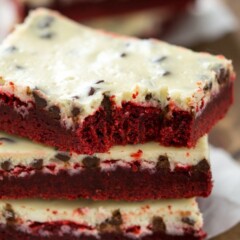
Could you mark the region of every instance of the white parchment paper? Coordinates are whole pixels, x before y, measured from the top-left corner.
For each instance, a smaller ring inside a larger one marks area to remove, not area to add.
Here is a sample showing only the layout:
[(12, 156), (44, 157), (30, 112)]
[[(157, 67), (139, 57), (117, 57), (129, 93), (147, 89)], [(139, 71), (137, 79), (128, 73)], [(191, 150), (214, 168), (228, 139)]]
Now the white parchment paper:
[(205, 221), (204, 225), (204, 229), (208, 234), (208, 238), (216, 236), (228, 230), (240, 222), (240, 165), (227, 153), (224, 150), (212, 147), (210, 153), (213, 176), (214, 182), (214, 186), (212, 194), (209, 198), (205, 199), (199, 199), (200, 208), (203, 213), (204, 219)]

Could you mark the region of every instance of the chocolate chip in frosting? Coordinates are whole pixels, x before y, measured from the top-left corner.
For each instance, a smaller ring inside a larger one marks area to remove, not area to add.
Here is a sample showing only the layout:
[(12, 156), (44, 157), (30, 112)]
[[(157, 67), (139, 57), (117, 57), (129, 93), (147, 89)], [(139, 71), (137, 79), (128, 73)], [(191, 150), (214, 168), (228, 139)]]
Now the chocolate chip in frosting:
[(158, 216), (154, 216), (156, 217), (153, 217), (152, 222), (152, 228), (154, 232), (165, 232), (166, 230), (166, 226), (162, 218)]
[(84, 167), (89, 168), (98, 168), (100, 165), (100, 159), (94, 156), (89, 156), (85, 157), (82, 161), (82, 162), (84, 166)]
[(9, 171), (11, 168), (11, 162), (9, 160), (5, 160), (5, 161), (1, 163), (1, 168), (5, 171)]
[(4, 137), (0, 137), (0, 142), (3, 141), (4, 142), (11, 143), (15, 143), (15, 140), (11, 138)]
[(41, 29), (49, 28), (52, 24), (54, 21), (54, 17), (50, 16), (46, 16), (46, 17), (40, 20), (37, 25), (38, 28)]
[(171, 75), (171, 72), (166, 70), (165, 72), (164, 70), (163, 76), (167, 76)]
[(167, 59), (167, 56), (163, 56), (156, 58), (154, 61), (154, 63), (158, 63), (162, 62)]
[(194, 168), (196, 169), (196, 171), (206, 172), (210, 170), (210, 166), (208, 161), (205, 159), (201, 160)]
[(152, 99), (152, 95), (153, 94), (149, 93), (145, 96), (145, 100), (148, 101)]
[(205, 92), (210, 91), (212, 88), (212, 82), (210, 82), (206, 84), (203, 89), (204, 91)]
[(31, 164), (32, 167), (38, 170), (42, 169), (43, 165), (43, 159), (34, 159), (32, 163)]
[(92, 96), (95, 92), (96, 91), (95, 88), (91, 87), (89, 91), (88, 96)]
[(196, 222), (195, 221), (195, 220), (188, 217), (183, 217), (181, 220), (182, 222), (187, 224), (191, 226), (194, 226)]
[(55, 35), (55, 33), (51, 32), (45, 32), (47, 33), (42, 33), (39, 37), (43, 39), (52, 39)]
[(6, 51), (10, 53), (16, 52), (18, 49), (16, 46), (11, 46), (7, 48)]
[(14, 210), (12, 208), (11, 204), (7, 203), (4, 208), (3, 211), (2, 216), (3, 214), (3, 216), (6, 220), (7, 224), (10, 225), (15, 224), (16, 220), (16, 216)]
[(21, 65), (15, 65), (15, 68), (18, 70), (24, 70), (26, 68)]
[(127, 53), (121, 53), (120, 57), (121, 56), (123, 58), (127, 57)]
[(112, 214), (112, 216), (111, 218), (106, 220), (102, 223), (99, 226), (99, 228), (100, 232), (104, 233), (121, 232), (121, 226), (123, 223), (122, 217), (120, 212), (119, 210), (115, 210)]
[(74, 117), (78, 116), (79, 115), (81, 111), (79, 107), (73, 107), (71, 112)]
[(170, 169), (170, 165), (168, 157), (165, 155), (160, 155), (158, 159), (157, 166), (157, 168), (166, 169), (166, 170)]
[(37, 89), (33, 91), (32, 94), (35, 101), (35, 104), (37, 108), (45, 108), (47, 106), (47, 102), (44, 98), (40, 96), (38, 92), (37, 92), (38, 90)]
[(60, 120), (61, 116), (60, 118), (60, 108), (57, 106), (51, 106), (48, 110), (50, 117), (56, 120)]
[(66, 162), (70, 160), (71, 156), (70, 157), (69, 153), (65, 152), (60, 152), (56, 154), (55, 157), (56, 158), (59, 160), (64, 161), (62, 162)]
[(104, 81), (104, 80), (100, 80), (95, 83), (98, 84), (105, 82)]

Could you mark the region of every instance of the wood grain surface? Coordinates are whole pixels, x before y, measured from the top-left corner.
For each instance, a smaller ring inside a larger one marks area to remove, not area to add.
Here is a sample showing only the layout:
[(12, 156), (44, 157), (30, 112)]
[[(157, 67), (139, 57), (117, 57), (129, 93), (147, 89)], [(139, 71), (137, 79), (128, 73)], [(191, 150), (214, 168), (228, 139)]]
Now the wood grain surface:
[[(194, 48), (195, 50), (202, 51), (206, 51), (215, 54), (223, 54), (228, 58), (233, 60), (234, 66), (237, 73), (237, 80), (235, 84), (235, 99), (234, 103), (232, 107), (225, 118), (218, 123), (210, 133), (210, 143), (214, 145), (226, 149), (240, 164), (240, 0), (225, 0), (226, 4), (230, 7), (238, 19), (239, 27), (236, 32), (230, 34), (215, 42), (202, 44)], [(225, 233), (219, 236), (210, 240), (240, 240), (240, 223), (237, 226)]]

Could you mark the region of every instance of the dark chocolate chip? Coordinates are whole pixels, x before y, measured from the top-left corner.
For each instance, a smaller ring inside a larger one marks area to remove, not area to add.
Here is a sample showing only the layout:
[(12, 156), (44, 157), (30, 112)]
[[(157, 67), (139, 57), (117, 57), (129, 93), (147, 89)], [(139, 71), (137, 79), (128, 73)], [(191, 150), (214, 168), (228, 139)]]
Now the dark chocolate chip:
[(37, 108), (45, 108), (47, 106), (47, 102), (44, 98), (40, 97), (37, 91), (35, 89), (32, 93), (33, 97), (35, 101), (35, 104)]
[(40, 36), (40, 38), (45, 39), (52, 39), (55, 35), (56, 34), (52, 32), (48, 32), (46, 33), (42, 33)]
[(26, 68), (20, 65), (15, 65), (15, 68), (19, 70), (24, 70)]
[(42, 169), (43, 165), (43, 159), (34, 159), (32, 163), (31, 164), (32, 167), (38, 170)]
[(99, 84), (104, 82), (104, 80), (100, 80), (95, 83), (95, 84)]
[(145, 96), (145, 100), (148, 101), (152, 99), (152, 95), (153, 94), (149, 93)]
[(154, 60), (155, 64), (156, 63), (162, 62), (167, 59), (167, 56), (162, 56)]
[(60, 118), (60, 108), (57, 106), (51, 106), (48, 110), (49, 113), (51, 117), (52, 118), (56, 120), (60, 120), (61, 116)]
[(157, 168), (166, 169), (166, 170), (170, 169), (170, 165), (168, 157), (164, 155), (160, 155), (158, 159), (157, 166)]
[(89, 92), (88, 95), (91, 96), (95, 93), (95, 89), (92, 87), (91, 87)]
[(15, 140), (14, 140), (10, 138), (5, 137), (1, 137), (0, 140), (1, 141), (7, 142), (10, 143), (15, 143)]
[(169, 71), (165, 71), (163, 74), (163, 76), (167, 76), (171, 75), (171, 72)]
[(112, 213), (112, 217), (109, 219), (100, 224), (99, 228), (100, 232), (105, 233), (117, 232), (121, 232), (121, 226), (123, 223), (122, 217), (120, 212), (119, 210), (116, 210)]
[(72, 96), (73, 99), (80, 99), (80, 97), (78, 96)]
[(194, 226), (195, 224), (195, 220), (188, 217), (184, 217), (180, 220), (182, 220), (182, 222), (187, 224), (191, 226)]
[(203, 89), (204, 91), (205, 92), (210, 91), (212, 88), (212, 82), (210, 82), (206, 84)]
[(100, 164), (100, 159), (94, 156), (88, 156), (86, 157), (82, 160), (84, 167), (89, 168), (98, 168)]
[(165, 232), (166, 230), (166, 226), (162, 218), (158, 216), (154, 216), (156, 217), (153, 217), (152, 222), (152, 228), (154, 232)]
[(121, 53), (120, 57), (121, 56), (123, 58), (127, 56), (127, 54), (125, 53)]
[(80, 113), (81, 112), (79, 108), (77, 107), (73, 107), (71, 112), (74, 117), (78, 116)]
[(104, 109), (106, 113), (107, 117), (106, 115), (106, 118), (109, 122), (111, 120), (112, 106), (111, 108), (112, 104), (110, 98), (108, 96), (104, 95), (104, 97), (101, 103), (101, 105)]
[(66, 152), (60, 152), (56, 154), (55, 157), (56, 158), (59, 160), (64, 161), (62, 162), (66, 162), (70, 160), (71, 156)]
[(14, 46), (11, 46), (7, 48), (6, 51), (10, 53), (16, 52), (18, 49), (18, 48)]
[(11, 167), (11, 162), (9, 160), (5, 160), (5, 161), (1, 163), (1, 168), (6, 171), (9, 171)]
[(215, 71), (217, 76), (217, 80), (220, 85), (226, 83), (228, 80), (230, 75), (229, 71), (222, 66), (223, 65), (219, 65), (215, 67), (214, 70)]
[(195, 167), (196, 171), (206, 172), (210, 170), (210, 166), (207, 160), (205, 159), (201, 160)]
[(54, 17), (50, 16), (46, 16), (46, 17), (40, 20), (37, 25), (38, 28), (41, 29), (49, 28), (52, 24), (54, 21)]
[(8, 225), (11, 225), (15, 223), (16, 222), (16, 218), (14, 210), (12, 208), (11, 204), (7, 203), (4, 209), (3, 208), (3, 212), (2, 214), (4, 218), (5, 218)]

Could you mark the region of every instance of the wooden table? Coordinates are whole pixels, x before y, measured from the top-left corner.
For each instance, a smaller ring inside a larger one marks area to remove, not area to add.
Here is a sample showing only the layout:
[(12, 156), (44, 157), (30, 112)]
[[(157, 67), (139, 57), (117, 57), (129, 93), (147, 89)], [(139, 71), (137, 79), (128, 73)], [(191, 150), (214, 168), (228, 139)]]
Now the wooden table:
[[(240, 0), (224, 0), (230, 7), (236, 15), (238, 19), (239, 25), (239, 29), (234, 33), (230, 34), (215, 42), (211, 43), (205, 43), (198, 46), (193, 49), (200, 51), (205, 51), (216, 54), (223, 54), (228, 58), (232, 59), (238, 76), (235, 86), (235, 101), (231, 109), (223, 120), (219, 122), (215, 128), (211, 131), (210, 136), (210, 141), (213, 145), (226, 149), (240, 164)], [(217, 237), (211, 240), (240, 240), (240, 224), (229, 231)]]

